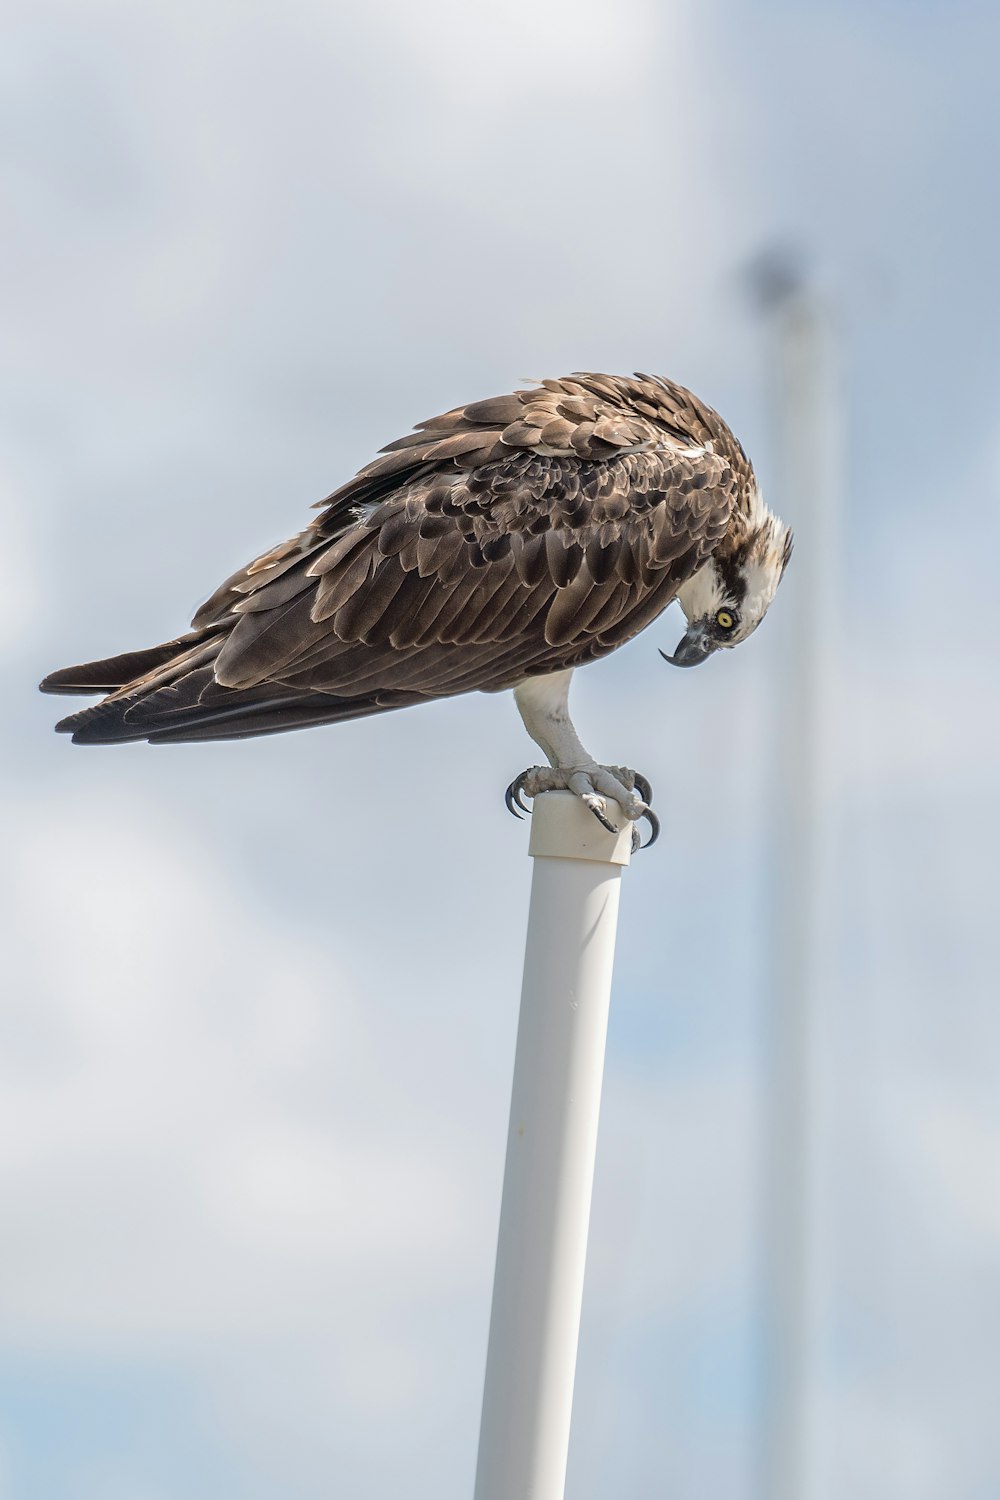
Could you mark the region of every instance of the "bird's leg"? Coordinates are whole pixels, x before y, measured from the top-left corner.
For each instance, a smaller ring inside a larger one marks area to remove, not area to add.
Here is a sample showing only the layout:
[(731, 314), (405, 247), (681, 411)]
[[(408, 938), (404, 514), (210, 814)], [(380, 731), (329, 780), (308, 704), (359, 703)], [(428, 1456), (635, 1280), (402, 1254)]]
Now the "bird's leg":
[(569, 790), (579, 797), (603, 826), (613, 833), (618, 831), (608, 809), (608, 799), (617, 804), (625, 818), (633, 822), (646, 817), (652, 830), (648, 843), (655, 842), (660, 826), (650, 807), (651, 789), (646, 778), (627, 767), (600, 765), (589, 755), (579, 739), (569, 715), (568, 698), (572, 669), (567, 670), (525, 680), (514, 688), (514, 697), (527, 731), (548, 758), (548, 767), (531, 767), (513, 781), (506, 792), (507, 807), (518, 816), (517, 807), (529, 812), (522, 796), (532, 798), (547, 790)]

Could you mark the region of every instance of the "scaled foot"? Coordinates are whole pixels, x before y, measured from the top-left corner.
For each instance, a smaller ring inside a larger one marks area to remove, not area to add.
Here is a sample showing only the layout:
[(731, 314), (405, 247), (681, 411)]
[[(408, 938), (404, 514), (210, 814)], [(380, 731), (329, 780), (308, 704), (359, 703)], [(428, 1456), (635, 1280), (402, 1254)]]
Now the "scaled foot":
[[(588, 765), (579, 767), (534, 766), (521, 773), (506, 790), (505, 799), (509, 811), (516, 816), (532, 811), (523, 800), (551, 790), (569, 790), (579, 797), (603, 827), (613, 834), (619, 830), (609, 814), (608, 801), (616, 803), (627, 820), (634, 822), (644, 818), (649, 822), (650, 836), (644, 847), (648, 847), (656, 841), (660, 831), (659, 820), (651, 808), (652, 793), (650, 784), (644, 776), (627, 767)], [(638, 831), (633, 829), (633, 851), (641, 846)]]

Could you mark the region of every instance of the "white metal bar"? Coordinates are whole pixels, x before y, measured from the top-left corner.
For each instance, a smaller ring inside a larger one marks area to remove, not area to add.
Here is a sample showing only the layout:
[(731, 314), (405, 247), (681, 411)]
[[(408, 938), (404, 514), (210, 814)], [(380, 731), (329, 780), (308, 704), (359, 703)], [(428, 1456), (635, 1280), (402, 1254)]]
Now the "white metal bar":
[(563, 1500), (621, 877), (631, 853), (631, 826), (623, 818), (619, 835), (607, 834), (575, 795), (550, 791), (535, 799), (530, 848), (534, 862), (474, 1500)]

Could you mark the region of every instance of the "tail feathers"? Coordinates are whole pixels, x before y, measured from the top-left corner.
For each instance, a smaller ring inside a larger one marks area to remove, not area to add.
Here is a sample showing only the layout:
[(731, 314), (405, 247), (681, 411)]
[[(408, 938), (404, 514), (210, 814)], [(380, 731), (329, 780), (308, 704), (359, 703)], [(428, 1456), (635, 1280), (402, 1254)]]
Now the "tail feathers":
[[(144, 720), (133, 725), (129, 720), (146, 706), (165, 702), (169, 709), (179, 704), (189, 708), (198, 704), (199, 694), (215, 686), (212, 664), (221, 646), (221, 638), (200, 632), (145, 652), (131, 653), (118, 659), (132, 667), (143, 660), (155, 660), (152, 669), (113, 688), (103, 701), (64, 718), (55, 725), (56, 732), (72, 734), (75, 743), (111, 743), (146, 738), (150, 729)], [(94, 676), (103, 675), (97, 670), (107, 663), (94, 663)], [(76, 669), (67, 669), (66, 677)]]
[(110, 744), (146, 740), (150, 743), (239, 739), (362, 717), (421, 701), (423, 694), (404, 690), (375, 690), (350, 696), (303, 688), (291, 682), (265, 682), (246, 688), (223, 687), (215, 676), (215, 662), (227, 636), (206, 628), (160, 646), (52, 673), (41, 685), (46, 692), (108, 692), (108, 697), (61, 720), (55, 727), (79, 744)]
[(58, 722), (57, 731), (71, 734), (75, 744), (111, 744), (145, 740), (153, 743), (240, 739), (362, 717), (419, 701), (422, 695), (395, 690), (345, 698), (273, 682), (246, 690), (222, 688), (216, 681), (211, 663), (185, 671), (173, 681), (147, 682), (136, 684)]
[(191, 647), (204, 641), (210, 633), (206, 629), (189, 633), (172, 641), (142, 650), (126, 653), (110, 658), (61, 669), (46, 676), (39, 685), (42, 692), (70, 694), (112, 692), (141, 678), (172, 662)]
[[(56, 732), (72, 734), (73, 743), (120, 743), (147, 738), (151, 727), (149, 705), (163, 699), (169, 690), (157, 686), (155, 680), (144, 679), (112, 694), (101, 702), (67, 716), (55, 725)], [(210, 668), (199, 672), (190, 673), (181, 681), (187, 688), (188, 701), (197, 701), (197, 691), (212, 676)]]
[(396, 692), (343, 699), (317, 692), (300, 692), (275, 685), (249, 690), (223, 690), (227, 702), (198, 702), (198, 693), (213, 680), (210, 667), (191, 674), (176, 687), (160, 690), (149, 696), (120, 696), (74, 714), (56, 726), (58, 730), (71, 733), (75, 744), (110, 744), (146, 740), (153, 744), (214, 740), (230, 740), (248, 738), (372, 715), (421, 700), (419, 695)]

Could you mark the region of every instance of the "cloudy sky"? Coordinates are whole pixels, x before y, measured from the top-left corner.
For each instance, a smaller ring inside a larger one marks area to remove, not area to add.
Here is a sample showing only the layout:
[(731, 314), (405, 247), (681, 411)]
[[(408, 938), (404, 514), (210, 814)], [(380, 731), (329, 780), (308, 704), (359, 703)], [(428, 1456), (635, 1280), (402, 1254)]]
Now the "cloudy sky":
[[(0, 1500), (314, 1500), (333, 1494), (456, 1500), (471, 1493), (529, 873), (524, 830), (503, 811), (502, 788), (533, 755), (509, 699), (479, 697), (344, 727), (233, 745), (79, 751), (49, 733), (58, 705), (33, 693), (47, 669), (173, 636), (225, 573), (302, 525), (312, 503), (418, 418), (531, 377), (583, 368), (668, 372), (717, 404), (745, 441), (773, 498), (768, 341), (745, 293), (745, 266), (769, 244), (800, 245), (837, 320), (849, 440), (835, 632), (841, 644), (823, 811), (831, 833), (823, 980), (816, 1009), (808, 1500), (983, 1500), (1000, 1492), (1000, 1010), (997, 1006), (995, 584), (1000, 488), (996, 9), (973, 3), (522, 0), (506, 5), (20, 1), (0, 48), (0, 160), (5, 208), (0, 476), (4, 997), (0, 1009)], [(626, 876), (569, 1481), (574, 1500), (617, 1494), (756, 1500), (762, 1335), (760, 1277), (772, 852), (781, 667), (810, 602), (800, 587), (745, 649), (697, 674), (669, 674), (654, 650), (677, 640), (672, 617), (575, 684), (579, 729), (596, 753), (642, 766), (655, 783), (666, 836)]]

